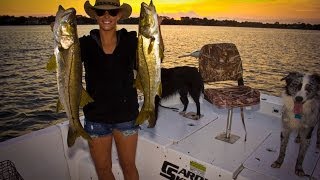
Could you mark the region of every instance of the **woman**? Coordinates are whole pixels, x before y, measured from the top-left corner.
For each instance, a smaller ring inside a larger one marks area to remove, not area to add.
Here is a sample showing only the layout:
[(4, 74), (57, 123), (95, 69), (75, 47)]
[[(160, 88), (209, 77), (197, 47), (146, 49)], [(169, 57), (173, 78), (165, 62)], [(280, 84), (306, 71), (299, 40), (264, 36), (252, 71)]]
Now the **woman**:
[(119, 0), (96, 0), (94, 7), (88, 1), (84, 3), (84, 8), (87, 14), (92, 18), (96, 19), (100, 29), (91, 30), (89, 36), (80, 37), (81, 53), (82, 61), (84, 62), (86, 86), (88, 92), (95, 101), (87, 105), (83, 108), (85, 119), (85, 125), (84, 129), (90, 134), (93, 139), (89, 144), (91, 154), (99, 180), (115, 179), (112, 170), (111, 152), (112, 146), (112, 139), (114, 138), (118, 153), (120, 163), (126, 180), (135, 180), (140, 178), (135, 163), (136, 151), (138, 135), (138, 127), (134, 125), (137, 116), (139, 112), (138, 109), (137, 91), (133, 85), (134, 76), (133, 71), (136, 58), (137, 41), (136, 32), (128, 32), (124, 29), (116, 30), (118, 20), (127, 18), (131, 15), (132, 9), (130, 5), (124, 3), (120, 6)]

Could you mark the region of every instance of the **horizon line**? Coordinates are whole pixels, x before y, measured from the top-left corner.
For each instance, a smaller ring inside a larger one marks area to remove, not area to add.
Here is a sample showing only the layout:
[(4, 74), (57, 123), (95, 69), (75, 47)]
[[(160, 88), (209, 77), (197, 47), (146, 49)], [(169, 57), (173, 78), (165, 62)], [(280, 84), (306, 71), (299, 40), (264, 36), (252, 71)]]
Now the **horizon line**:
[[(182, 17), (197, 18), (202, 19), (206, 18), (209, 20), (215, 20), (222, 21), (226, 20), (229, 21), (246, 22), (265, 23), (271, 23), (290, 24), (305, 24), (318, 25), (320, 24), (320, 20), (314, 19), (309, 19), (312, 21), (316, 21), (314, 22), (308, 22), (305, 20), (296, 20), (290, 19), (292, 20), (286, 19), (288, 20), (282, 19), (283, 20), (271, 19), (259, 20), (255, 19), (245, 18), (237, 18), (219, 17), (215, 18), (209, 17), (203, 17), (197, 16), (199, 17), (187, 16), (174, 17), (167, 15), (163, 15), (159, 14), (160, 16), (165, 17), (171, 18), (175, 20), (181, 20)], [(20, 15), (0, 14), (0, 16), (4, 16), (23, 17), (39, 17), (39, 18), (43, 17), (56, 16), (53, 14), (49, 14), (51, 15), (45, 14), (38, 14)], [(139, 18), (139, 15), (131, 14), (133, 15), (128, 18)], [(89, 16), (81, 14), (77, 14), (79, 15), (87, 18), (91, 18)]]

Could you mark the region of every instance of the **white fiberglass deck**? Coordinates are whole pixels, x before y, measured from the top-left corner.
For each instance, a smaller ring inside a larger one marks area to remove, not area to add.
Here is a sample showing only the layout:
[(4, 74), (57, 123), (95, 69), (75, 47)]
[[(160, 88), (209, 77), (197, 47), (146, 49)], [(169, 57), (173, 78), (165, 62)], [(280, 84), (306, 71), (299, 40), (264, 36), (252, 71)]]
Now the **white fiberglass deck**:
[[(139, 132), (138, 148), (136, 161), (141, 180), (174, 179), (209, 179), (241, 179), (308, 179), (297, 177), (294, 173), (294, 167), (297, 155), (298, 145), (293, 142), (293, 136), (290, 140), (285, 161), (280, 170), (269, 167), (277, 157), (279, 151), (281, 124), (281, 101), (277, 97), (262, 95), (260, 105), (245, 109), (245, 121), (247, 128), (247, 141), (244, 142), (244, 130), (240, 118), (239, 109), (234, 110), (231, 133), (242, 137), (232, 145), (214, 138), (226, 130), (227, 110), (217, 109), (205, 100), (201, 100), (201, 111), (204, 117), (197, 121), (186, 119), (170, 109), (159, 108), (159, 118), (155, 128), (148, 128), (144, 124)], [(68, 123), (65, 122), (52, 127), (7, 141), (0, 144), (0, 161), (8, 159), (14, 162), (19, 173), (26, 179), (79, 179), (84, 180), (97, 178), (88, 150), (87, 143), (80, 138), (72, 148), (67, 148), (65, 140), (67, 131)], [(303, 166), (306, 173), (320, 180), (319, 150), (315, 146), (315, 138), (314, 136)], [(117, 179), (123, 179), (115, 147), (113, 153), (113, 171)], [(183, 106), (177, 99), (163, 104), (173, 107), (177, 107), (181, 110)], [(187, 111), (195, 111), (195, 105), (191, 100)]]

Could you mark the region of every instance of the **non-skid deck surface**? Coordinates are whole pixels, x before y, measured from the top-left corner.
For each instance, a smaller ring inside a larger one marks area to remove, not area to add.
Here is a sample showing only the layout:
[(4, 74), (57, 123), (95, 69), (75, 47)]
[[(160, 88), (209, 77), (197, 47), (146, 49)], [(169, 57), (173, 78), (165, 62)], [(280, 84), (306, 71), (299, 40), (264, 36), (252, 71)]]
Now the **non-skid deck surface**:
[[(299, 148), (299, 144), (295, 143), (294, 140), (296, 134), (292, 134), (289, 141), (284, 162), (280, 168), (273, 169), (269, 166), (277, 159), (279, 153), (280, 145), (280, 132), (275, 132), (270, 135), (256, 151), (245, 161), (244, 166), (248, 169), (271, 177), (275, 179), (288, 179), (293, 180), (298, 179), (296, 180), (303, 179), (311, 179), (308, 177), (299, 177), (295, 175), (294, 170), (297, 158)], [(313, 178), (320, 179), (319, 173), (319, 158), (320, 156), (319, 151), (316, 147), (316, 133), (314, 133), (312, 139), (311, 143), (306, 154), (303, 166), (305, 173), (312, 176)], [(318, 170), (314, 170), (317, 168)]]
[[(147, 128), (147, 124), (144, 124), (141, 126), (143, 130), (151, 133), (158, 136), (169, 139), (174, 143), (176, 143), (189, 136), (215, 120), (219, 117), (209, 106), (204, 106), (203, 103), (200, 110), (206, 114), (199, 120), (194, 120), (186, 118), (179, 114), (179, 113), (167, 108), (159, 107), (159, 116), (155, 128)], [(187, 112), (196, 112), (195, 104), (190, 103), (188, 107)], [(184, 105), (180, 104), (172, 106), (171, 107), (177, 108), (181, 111)]]
[[(246, 118), (247, 131), (248, 133), (247, 140), (245, 143), (244, 138), (245, 134), (242, 123), (241, 124), (240, 114), (236, 109), (234, 112), (231, 133), (240, 136), (240, 139), (233, 144), (231, 144), (215, 139), (216, 136), (225, 131), (226, 127), (226, 121), (227, 117), (225, 112), (211, 108), (211, 111), (221, 112), (219, 118), (193, 134), (176, 144), (171, 145), (168, 149), (171, 149), (175, 151), (180, 152), (200, 161), (211, 165), (224, 171), (228, 171), (231, 178), (236, 175), (238, 170), (241, 168), (242, 164), (259, 146), (270, 134), (272, 132), (264, 126), (259, 126), (259, 122), (256, 121), (256, 114), (252, 112), (246, 112), (245, 116)], [(261, 117), (259, 120), (263, 120)], [(203, 104), (206, 105), (210, 104)]]
[[(172, 145), (167, 146), (168, 152), (173, 151), (178, 154), (182, 154), (203, 163), (230, 173), (232, 178), (245, 179), (254, 179), (259, 176), (262, 179), (301, 179), (294, 174), (294, 166), (298, 151), (298, 144), (291, 143), (288, 148), (290, 152), (287, 153), (287, 159), (280, 169), (273, 169), (269, 166), (276, 158), (279, 151), (279, 136), (281, 129), (281, 120), (277, 117), (264, 114), (258, 111), (259, 107), (254, 107), (250, 110), (245, 110), (245, 121), (247, 128), (247, 141), (244, 143), (244, 130), (241, 122), (239, 110), (235, 108), (234, 112), (231, 133), (240, 136), (239, 140), (233, 144), (226, 143), (214, 138), (218, 135), (226, 130), (227, 111), (215, 108), (205, 100), (201, 105), (202, 114), (205, 116), (198, 121), (190, 120), (180, 116), (178, 113), (168, 109), (161, 109), (158, 122), (156, 127), (152, 129), (146, 128), (145, 124), (142, 129), (158, 136), (166, 138), (173, 141)], [(319, 150), (316, 150), (314, 141), (310, 147), (304, 163), (305, 172), (319, 179)], [(190, 111), (195, 111), (194, 104), (189, 105)], [(175, 107), (182, 109), (182, 105), (176, 105)]]

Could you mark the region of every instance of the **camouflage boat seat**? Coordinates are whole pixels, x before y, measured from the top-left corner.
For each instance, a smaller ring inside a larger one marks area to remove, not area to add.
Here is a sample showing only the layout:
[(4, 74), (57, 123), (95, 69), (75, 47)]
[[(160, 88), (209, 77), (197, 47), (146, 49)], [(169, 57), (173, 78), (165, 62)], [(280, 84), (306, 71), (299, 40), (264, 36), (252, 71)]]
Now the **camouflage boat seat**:
[[(221, 134), (215, 138), (226, 142), (233, 143), (241, 137), (231, 134), (231, 128), (232, 120), (233, 108), (240, 108), (241, 112), (241, 117), (242, 121), (245, 131), (245, 142), (247, 134), (244, 119), (243, 107), (258, 104), (260, 101), (260, 92), (248, 86), (244, 86), (243, 73), (242, 62), (237, 48), (234, 44), (230, 43), (221, 43), (217, 44), (208, 44), (202, 47), (200, 51), (199, 62), (199, 71), (202, 76), (205, 83), (216, 82), (229, 81), (228, 87), (210, 88), (206, 88), (204, 91), (204, 98), (219, 108), (227, 108), (228, 110), (227, 127), (226, 132)], [(237, 85), (230, 85), (230, 81), (233, 82), (237, 82)]]

